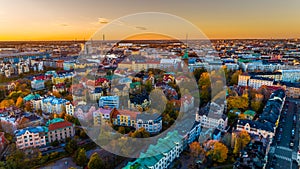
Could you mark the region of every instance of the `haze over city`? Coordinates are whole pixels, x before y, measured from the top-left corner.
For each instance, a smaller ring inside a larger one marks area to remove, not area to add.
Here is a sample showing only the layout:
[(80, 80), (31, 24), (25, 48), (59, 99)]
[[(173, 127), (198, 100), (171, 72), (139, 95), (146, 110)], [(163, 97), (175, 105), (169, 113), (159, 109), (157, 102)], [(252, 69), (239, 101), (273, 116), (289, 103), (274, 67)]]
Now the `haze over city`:
[[(79, 40), (88, 39), (101, 27), (113, 20), (126, 15), (142, 12), (163, 12), (172, 14), (183, 18), (197, 26), (209, 39), (242, 39), (249, 38), (253, 39), (258, 38), (284, 38), (296, 38), (300, 37), (300, 22), (298, 22), (300, 1), (296, 0), (289, 0), (285, 1), (277, 0), (269, 1), (253, 0), (249, 1), (231, 0), (216, 0), (212, 1), (198, 0), (185, 1), (175, 0), (154, 1), (136, 0), (124, 1), (120, 0), (112, 1), (106, 1), (92, 0), (88, 1), (80, 0), (63, 0), (42, 1), (30, 0), (26, 1), (20, 0), (13, 0), (9, 1), (2, 1), (0, 8), (0, 41), (29, 40)], [(118, 39), (121, 37), (107, 37), (113, 39)], [(162, 23), (152, 23), (156, 25)]]

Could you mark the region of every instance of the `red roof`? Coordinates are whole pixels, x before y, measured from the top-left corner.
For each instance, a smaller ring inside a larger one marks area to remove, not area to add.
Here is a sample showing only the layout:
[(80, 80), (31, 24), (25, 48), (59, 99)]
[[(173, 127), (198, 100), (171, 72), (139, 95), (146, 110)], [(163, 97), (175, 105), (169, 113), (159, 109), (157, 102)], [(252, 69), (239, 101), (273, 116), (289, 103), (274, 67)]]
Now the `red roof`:
[(50, 132), (50, 130), (55, 130), (68, 127), (72, 126), (73, 124), (67, 121), (62, 121), (64, 122), (59, 122), (48, 125), (50, 126), (48, 128)]

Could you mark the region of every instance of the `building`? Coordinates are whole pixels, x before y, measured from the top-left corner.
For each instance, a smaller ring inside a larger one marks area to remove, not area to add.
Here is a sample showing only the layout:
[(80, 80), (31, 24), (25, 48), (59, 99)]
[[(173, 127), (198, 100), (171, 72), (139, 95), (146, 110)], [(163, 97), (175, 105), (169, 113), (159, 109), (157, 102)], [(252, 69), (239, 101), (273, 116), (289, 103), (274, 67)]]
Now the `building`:
[(238, 80), (238, 85), (241, 86), (248, 86), (248, 82), (251, 77), (250, 75), (239, 75)]
[(274, 137), (277, 126), (280, 116), (280, 114), (284, 104), (286, 95), (285, 94), (284, 90), (280, 89), (275, 91), (271, 94), (271, 95), (269, 100), (264, 108), (263, 112), (256, 121), (246, 119), (238, 120), (237, 126), (236, 129), (238, 131), (245, 130), (250, 134), (261, 136), (264, 138), (272, 138)]
[(57, 113), (57, 114), (61, 113), (61, 112), (66, 110), (66, 104), (70, 102), (71, 101), (69, 101), (65, 99), (57, 98), (53, 96), (50, 96), (43, 98), (41, 102), (41, 108), (43, 112), (52, 113)]
[(262, 86), (273, 86), (274, 80), (272, 79), (260, 77), (251, 77), (248, 82), (248, 86), (249, 86), (256, 89), (260, 88)]
[(118, 110), (119, 106), (119, 96), (102, 96), (101, 98), (100, 96), (99, 103), (99, 107), (102, 107), (117, 108)]
[(17, 148), (22, 149), (30, 148), (35, 147), (39, 147), (45, 145), (46, 145), (46, 136), (47, 128), (39, 126), (37, 127), (29, 127), (15, 131), (16, 143)]
[(136, 130), (143, 128), (151, 134), (155, 134), (159, 133), (162, 129), (162, 118), (160, 114), (156, 113), (151, 114), (143, 112), (144, 113), (138, 114), (136, 116), (136, 126), (135, 124)]
[(223, 104), (220, 105), (214, 102), (210, 102), (212, 103), (208, 103), (205, 107), (201, 108), (197, 114), (196, 112), (196, 121), (200, 122), (204, 128), (217, 128), (223, 130), (227, 127), (228, 120), (227, 116), (223, 114), (225, 108)]
[(45, 88), (45, 83), (44, 82), (46, 81), (42, 80), (39, 80), (33, 79), (33, 81), (31, 81), (31, 88), (35, 90), (41, 90)]
[(291, 70), (280, 70), (278, 71), (282, 73), (282, 81), (285, 82), (298, 82), (300, 79), (300, 70), (298, 69), (295, 69)]
[(141, 113), (139, 112), (135, 112), (128, 110), (121, 110), (113, 109), (110, 114), (111, 121), (113, 125), (121, 126), (136, 127), (136, 120), (137, 114)]
[(166, 136), (163, 138), (158, 139), (157, 143), (158, 144), (154, 145), (151, 144), (145, 153), (141, 153), (139, 158), (137, 159), (133, 162), (129, 162), (123, 169), (130, 169), (134, 168), (145, 169), (164, 169), (168, 168), (173, 161), (177, 158), (178, 158), (183, 149), (182, 146), (181, 137), (176, 130), (172, 132), (168, 132)]
[(181, 107), (183, 110), (181, 111), (186, 112), (194, 108), (194, 97), (190, 95), (185, 95), (181, 97)]
[(65, 106), (66, 110), (66, 114), (73, 116), (74, 116), (75, 107), (74, 106), (71, 102), (67, 102)]
[(103, 121), (108, 122), (110, 121), (110, 117), (111, 109), (107, 109), (99, 108), (99, 109), (93, 112), (93, 121), (95, 126), (99, 126), (101, 125)]
[(48, 130), (47, 134), (48, 138), (47, 139), (47, 143), (49, 143), (53, 142), (57, 140), (58, 141), (65, 141), (66, 138), (72, 138), (75, 134), (75, 125), (69, 122), (64, 120), (64, 119), (59, 118), (55, 118), (51, 120), (50, 120), (46, 123), (46, 127), (48, 127)]

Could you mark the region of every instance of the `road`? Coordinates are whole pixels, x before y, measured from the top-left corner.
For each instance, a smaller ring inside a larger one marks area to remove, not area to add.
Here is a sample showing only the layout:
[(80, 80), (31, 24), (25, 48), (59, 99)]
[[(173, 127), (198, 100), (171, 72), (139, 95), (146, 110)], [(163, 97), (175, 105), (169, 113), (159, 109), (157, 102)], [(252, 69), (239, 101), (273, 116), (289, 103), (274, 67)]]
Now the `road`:
[[(278, 169), (283, 169), (281, 168), (290, 169), (298, 169), (298, 164), (294, 161), (296, 156), (295, 157), (297, 150), (298, 152), (299, 138), (299, 126), (300, 128), (299, 121), (299, 110), (296, 103), (300, 104), (300, 100), (296, 100), (290, 101), (292, 100), (286, 99), (288, 100), (284, 106), (280, 119), (279, 126), (277, 129), (274, 139), (275, 144), (271, 144), (273, 145), (271, 146), (275, 148), (275, 156), (274, 161), (273, 168)], [(294, 129), (295, 134), (294, 138), (292, 135), (292, 131)], [(295, 142), (294, 143), (294, 146), (290, 146), (291, 141)], [(296, 116), (296, 120), (294, 124), (293, 120), (294, 116)], [(278, 139), (279, 135), (281, 135), (281, 139)], [(281, 132), (280, 128), (282, 128)]]

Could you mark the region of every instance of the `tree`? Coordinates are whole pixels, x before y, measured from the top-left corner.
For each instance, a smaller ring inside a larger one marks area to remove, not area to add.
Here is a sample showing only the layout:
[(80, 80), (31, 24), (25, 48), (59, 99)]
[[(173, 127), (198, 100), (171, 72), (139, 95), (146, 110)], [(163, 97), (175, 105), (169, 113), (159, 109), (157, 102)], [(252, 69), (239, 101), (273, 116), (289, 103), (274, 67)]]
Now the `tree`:
[(198, 82), (199, 87), (200, 91), (200, 99), (201, 105), (203, 105), (207, 103), (211, 100), (211, 85), (209, 73), (205, 72), (204, 74), (203, 72)]
[(247, 131), (243, 130), (241, 131), (236, 135), (236, 139), (235, 141), (233, 153), (236, 154), (238, 153), (245, 148), (245, 146), (249, 143), (251, 139), (250, 136)]
[(79, 150), (78, 148), (78, 154), (75, 160), (75, 161), (78, 166), (83, 166), (81, 167), (85, 166), (87, 161), (86, 152), (84, 148), (80, 148)]
[(66, 144), (65, 149), (67, 153), (72, 154), (76, 151), (78, 147), (77, 146), (77, 141), (73, 139), (71, 140)]
[(202, 74), (202, 73), (207, 72), (204, 68), (198, 68), (194, 70), (193, 74), (197, 81), (199, 80)]
[(214, 142), (212, 142), (212, 144), (210, 146), (211, 149), (207, 152), (207, 156), (210, 156), (211, 157), (213, 161), (221, 163), (225, 161), (227, 159), (228, 149), (223, 143), (216, 141)]
[(104, 165), (102, 160), (96, 152), (90, 157), (90, 159), (88, 163), (88, 169), (95, 169), (104, 168)]
[(1, 101), (0, 106), (2, 108), (6, 108), (14, 105), (14, 100), (10, 99), (6, 100)]
[(122, 126), (121, 125), (118, 129), (118, 132), (122, 134), (125, 134), (125, 128)]
[(200, 157), (202, 160), (205, 156), (205, 150), (201, 147), (199, 142), (194, 142), (189, 145), (191, 157), (192, 156), (194, 159), (195, 160)]
[(230, 83), (231, 87), (233, 85), (237, 85), (238, 83), (238, 78), (240, 74), (241, 76), (242, 72), (243, 71), (238, 70), (234, 73), (233, 74), (231, 77)]
[(53, 93), (53, 97), (54, 96), (58, 98), (61, 98), (62, 97), (60, 93), (56, 91), (54, 91)]
[(149, 132), (144, 129), (146, 128), (141, 128), (137, 130), (131, 135), (131, 137), (138, 138), (145, 138), (150, 137), (150, 133)]
[(236, 96), (230, 96), (229, 98), (228, 96), (227, 103), (228, 110), (232, 110), (230, 109), (236, 108), (246, 110), (248, 107), (248, 99), (246, 97)]
[(26, 102), (25, 105), (25, 110), (29, 112), (32, 112), (33, 110), (32, 104), (30, 102)]
[(252, 110), (256, 111), (254, 112), (259, 112), (261, 109), (263, 105), (262, 102), (258, 101), (251, 101), (251, 106)]

